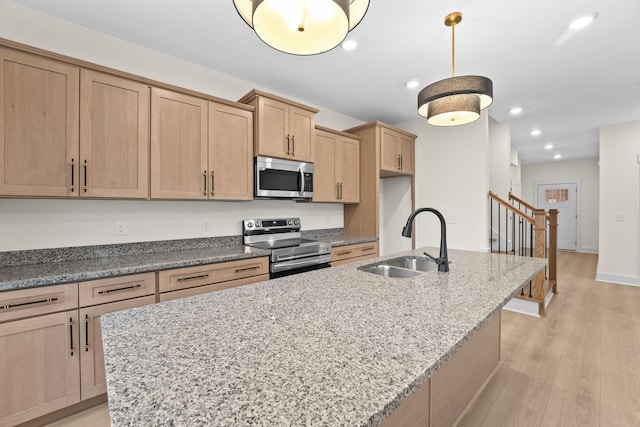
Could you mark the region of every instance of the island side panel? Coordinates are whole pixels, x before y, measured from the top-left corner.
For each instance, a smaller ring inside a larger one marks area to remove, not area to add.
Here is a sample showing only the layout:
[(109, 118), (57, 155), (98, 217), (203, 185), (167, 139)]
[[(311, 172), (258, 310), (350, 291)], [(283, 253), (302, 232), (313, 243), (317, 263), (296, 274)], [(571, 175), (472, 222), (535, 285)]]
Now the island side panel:
[(461, 348), (441, 367), (434, 374), (431, 379), (431, 427), (450, 426), (458, 419), (471, 400), (495, 370), (500, 360), (500, 312), (498, 312)]
[(380, 427), (422, 426), (428, 426), (430, 413), (430, 380), (428, 380), (416, 390), (396, 409), (385, 419), (381, 422)]

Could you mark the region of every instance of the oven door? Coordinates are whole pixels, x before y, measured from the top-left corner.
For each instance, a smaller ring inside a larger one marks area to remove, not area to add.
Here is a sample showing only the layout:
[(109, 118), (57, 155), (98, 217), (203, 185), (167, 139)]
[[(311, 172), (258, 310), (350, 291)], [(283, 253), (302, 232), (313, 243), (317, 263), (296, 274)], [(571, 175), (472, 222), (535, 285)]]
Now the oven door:
[(274, 278), (286, 276), (319, 269), (323, 268), (330, 267), (331, 255), (325, 255), (315, 256), (298, 259), (287, 261), (272, 263), (270, 270), (270, 278)]
[(258, 198), (279, 198), (302, 199), (308, 199), (313, 197), (313, 164), (296, 162), (286, 160), (261, 157), (259, 156), (255, 158), (255, 190), (254, 195)]

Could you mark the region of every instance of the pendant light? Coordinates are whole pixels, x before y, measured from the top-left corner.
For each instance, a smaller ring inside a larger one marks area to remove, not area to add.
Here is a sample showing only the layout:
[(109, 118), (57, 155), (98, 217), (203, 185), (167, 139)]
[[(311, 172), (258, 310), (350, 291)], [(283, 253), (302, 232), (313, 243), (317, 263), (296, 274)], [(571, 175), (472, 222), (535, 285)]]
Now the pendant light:
[(369, 0), (233, 0), (237, 11), (246, 23), (253, 28), (260, 39), (272, 48), (287, 53), (297, 55), (311, 55), (323, 53), (336, 47), (345, 39), (347, 35), (362, 19), (366, 13), (369, 5)]
[(461, 22), (463, 15), (459, 12), (453, 12), (445, 17), (445, 25), (451, 27), (452, 33), (452, 77), (431, 84), (421, 90), (418, 95), (418, 114), (427, 118), (427, 123), (436, 126), (453, 126), (466, 124), (477, 120), (480, 116), (480, 111), (486, 108), (492, 103), (493, 91), (493, 84), (490, 79), (482, 76), (461, 76), (455, 77), (455, 26)]

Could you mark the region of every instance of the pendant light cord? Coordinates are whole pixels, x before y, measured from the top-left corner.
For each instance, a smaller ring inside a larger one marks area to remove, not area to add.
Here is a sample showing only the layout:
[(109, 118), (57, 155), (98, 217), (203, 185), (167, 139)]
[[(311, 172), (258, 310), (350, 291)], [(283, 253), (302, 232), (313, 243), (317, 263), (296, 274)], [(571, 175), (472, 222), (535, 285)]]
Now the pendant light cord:
[(455, 75), (455, 24), (453, 24), (452, 26), (451, 24), (452, 36), (452, 77), (456, 76)]

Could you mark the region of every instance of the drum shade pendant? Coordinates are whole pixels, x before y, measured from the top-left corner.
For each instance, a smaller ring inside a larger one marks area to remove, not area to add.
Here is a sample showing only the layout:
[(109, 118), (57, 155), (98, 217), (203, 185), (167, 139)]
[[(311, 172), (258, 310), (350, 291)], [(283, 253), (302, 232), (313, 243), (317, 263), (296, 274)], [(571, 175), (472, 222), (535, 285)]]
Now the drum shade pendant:
[(369, 5), (369, 0), (233, 0), (237, 11), (246, 23), (253, 28), (260, 39), (272, 48), (287, 53), (297, 55), (311, 55), (323, 53), (336, 47), (345, 39), (347, 35), (362, 19), (366, 13)]
[(459, 12), (453, 12), (445, 17), (445, 25), (451, 27), (452, 31), (452, 77), (431, 84), (421, 90), (418, 95), (418, 114), (427, 118), (427, 123), (436, 126), (453, 126), (466, 124), (477, 120), (480, 116), (480, 111), (486, 108), (492, 103), (493, 91), (493, 84), (490, 79), (482, 76), (461, 76), (455, 77), (455, 26), (461, 22), (463, 15)]

